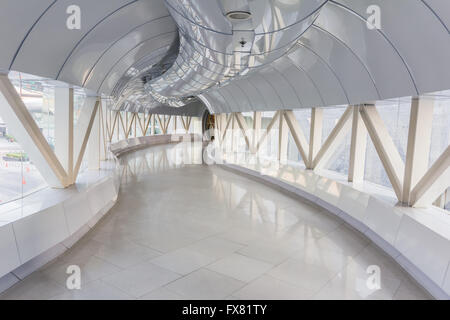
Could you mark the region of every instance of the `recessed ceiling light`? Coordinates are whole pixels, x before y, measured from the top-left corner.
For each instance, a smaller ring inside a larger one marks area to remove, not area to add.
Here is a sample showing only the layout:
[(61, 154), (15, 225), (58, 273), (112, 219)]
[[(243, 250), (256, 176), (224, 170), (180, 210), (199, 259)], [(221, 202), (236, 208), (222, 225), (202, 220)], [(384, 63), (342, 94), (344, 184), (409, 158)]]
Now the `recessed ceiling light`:
[(231, 11), (226, 14), (226, 15), (229, 20), (233, 22), (245, 21), (251, 18), (251, 13), (246, 11)]

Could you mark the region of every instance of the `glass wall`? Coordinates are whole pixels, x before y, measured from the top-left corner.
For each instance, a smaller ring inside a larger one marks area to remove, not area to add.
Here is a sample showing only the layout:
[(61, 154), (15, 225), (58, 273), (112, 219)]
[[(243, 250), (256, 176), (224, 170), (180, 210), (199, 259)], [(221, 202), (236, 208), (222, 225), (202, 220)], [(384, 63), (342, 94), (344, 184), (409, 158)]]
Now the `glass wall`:
[[(343, 142), (332, 156), (329, 161), (328, 165), (325, 169), (333, 171), (346, 175), (348, 174), (350, 155), (351, 135), (350, 131), (346, 136)], [(345, 111), (347, 107), (345, 106), (337, 106), (339, 107), (325, 108), (323, 110), (323, 122), (322, 141), (322, 145), (328, 137)]]
[(2, 206), (14, 200), (20, 199), (31, 193), (46, 187), (47, 185), (43, 178), (19, 143), (15, 138), (13, 133), (9, 130), (7, 125), (0, 117), (0, 214), (2, 211)]
[[(376, 102), (376, 109), (397, 150), (404, 163), (406, 159), (407, 147), (411, 109), (411, 98), (407, 97)], [(433, 98), (435, 107), (429, 109), (433, 116), (429, 162), (430, 168), (449, 146), (450, 138), (450, 90), (427, 95), (422, 98), (428, 99)], [(364, 178), (367, 182), (393, 190), (392, 186), (372, 141), (367, 134), (367, 140)], [(351, 129), (333, 154), (324, 169), (340, 174), (343, 180), (347, 180), (350, 159), (351, 137)], [(277, 119), (258, 153), (258, 157), (263, 160), (277, 161), (278, 157), (279, 141), (279, 119)], [(322, 138), (320, 142), (324, 143), (345, 111), (347, 106), (323, 107)], [(308, 142), (310, 138), (311, 108), (293, 110), (294, 115)], [(304, 162), (299, 152), (292, 135), (289, 129), (287, 157), (289, 165), (304, 167)], [(261, 125), (263, 132), (267, 129), (275, 114), (275, 110), (271, 112), (261, 112)], [(247, 112), (242, 113), (250, 128), (253, 122), (253, 113)], [(445, 196), (438, 206), (442, 206), (443, 201), (447, 210), (450, 206), (450, 196)], [(239, 153), (243, 151), (241, 140), (235, 146)], [(445, 194), (450, 194), (449, 188)], [(239, 130), (236, 124), (235, 129)]]
[[(408, 133), (410, 116), (411, 98), (403, 98), (399, 99), (376, 102), (376, 105), (378, 112), (384, 123), (403, 161), (405, 161), (406, 156)], [(366, 153), (365, 176), (365, 180), (387, 187), (392, 188), (391, 184), (374, 146), (369, 137), (368, 140)]]
[[(14, 132), (9, 129), (7, 123), (0, 119), (0, 211), (5, 210), (6, 206), (1, 206), (15, 200), (20, 199), (40, 189), (47, 187), (46, 182), (36, 168), (26, 152), (14, 136)], [(54, 150), (55, 144), (55, 90), (59, 87), (68, 88), (63, 83), (27, 74), (16, 72), (9, 72), (9, 78), (33, 119), (47, 141), (50, 147)], [(83, 89), (74, 89), (74, 123), (75, 127), (85, 101), (86, 95)], [(86, 167), (83, 162), (80, 172)]]

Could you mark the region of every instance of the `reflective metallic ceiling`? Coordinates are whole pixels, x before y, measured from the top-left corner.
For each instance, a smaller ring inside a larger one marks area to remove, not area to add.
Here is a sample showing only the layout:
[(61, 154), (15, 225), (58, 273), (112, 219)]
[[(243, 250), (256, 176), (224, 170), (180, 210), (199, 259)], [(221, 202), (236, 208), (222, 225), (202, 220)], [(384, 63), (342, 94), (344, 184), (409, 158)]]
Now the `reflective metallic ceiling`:
[[(241, 111), (289, 109), (358, 103), (450, 89), (450, 0), (174, 0), (3, 0), (0, 4), (0, 71), (14, 70), (62, 81), (114, 98), (117, 108), (151, 112), (152, 108), (170, 108), (195, 103), (200, 99), (214, 113)], [(81, 10), (81, 30), (71, 30), (66, 27), (67, 9), (71, 5), (78, 5)], [(377, 4), (381, 10), (381, 29), (371, 30), (367, 26), (367, 7)], [(231, 11), (250, 12), (248, 19), (233, 22), (225, 16)]]

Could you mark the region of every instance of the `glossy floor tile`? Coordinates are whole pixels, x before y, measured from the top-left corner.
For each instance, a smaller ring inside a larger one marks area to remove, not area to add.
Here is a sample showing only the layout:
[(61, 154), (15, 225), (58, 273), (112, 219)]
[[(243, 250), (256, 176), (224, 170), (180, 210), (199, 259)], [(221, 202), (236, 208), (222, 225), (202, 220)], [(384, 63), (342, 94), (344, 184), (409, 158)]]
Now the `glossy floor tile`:
[[(360, 234), (321, 208), (290, 197), (269, 187), (218, 167), (196, 164), (183, 164), (182, 160), (191, 156), (182, 145), (154, 147), (125, 156), (122, 168), (122, 185), (118, 202), (100, 222), (67, 252), (0, 295), (1, 299), (314, 299), (429, 299), (428, 295), (410, 279), (398, 265)], [(71, 264), (81, 267), (81, 290), (66, 289), (67, 269)], [(368, 284), (371, 278), (368, 267), (379, 267), (381, 286), (374, 289)]]

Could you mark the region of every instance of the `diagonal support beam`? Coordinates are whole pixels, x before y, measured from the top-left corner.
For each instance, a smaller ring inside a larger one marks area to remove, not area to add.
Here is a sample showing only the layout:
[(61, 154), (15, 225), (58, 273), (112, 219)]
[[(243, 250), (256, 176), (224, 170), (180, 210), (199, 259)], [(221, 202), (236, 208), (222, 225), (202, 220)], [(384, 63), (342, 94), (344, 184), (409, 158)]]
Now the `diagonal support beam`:
[(309, 148), (308, 142), (292, 110), (288, 110), (284, 112), (284, 116), (298, 150), (306, 166), (308, 162)]
[(145, 127), (146, 119), (146, 115), (144, 112), (143, 116), (143, 120), (139, 114), (136, 115), (139, 126), (139, 127), (141, 130), (142, 137), (143, 136), (145, 136), (144, 127)]
[(111, 125), (111, 130), (109, 134), (109, 142), (111, 142), (113, 137), (118, 120), (119, 114), (118, 110), (115, 114), (112, 126)]
[(154, 120), (154, 115), (150, 114), (149, 115), (149, 116), (145, 125), (145, 128), (143, 132), (144, 137), (147, 133), (148, 129), (150, 125), (150, 122), (153, 117)]
[(165, 134), (164, 127), (163, 123), (162, 122), (159, 114), (156, 115), (156, 116), (161, 130), (163, 134)]
[[(222, 140), (223, 141), (224, 141), (230, 125), (231, 121), (233, 117), (232, 113), (228, 118), (227, 121), (226, 125), (223, 131)], [(188, 131), (188, 129), (185, 130)]]
[(284, 164), (288, 163), (287, 162), (288, 150), (288, 136), (289, 138), (288, 126), (285, 119), (284, 115), (284, 111), (280, 111), (279, 118), (279, 124), (278, 145), (278, 159), (279, 163)]
[(360, 113), (364, 122), (370, 137), (391, 183), (399, 201), (401, 201), (402, 197), (403, 176), (404, 170), (404, 164), (396, 147), (376, 108), (374, 105), (365, 105), (360, 109)]
[(156, 123), (155, 116), (157, 115), (153, 114), (152, 114), (150, 118), (151, 118), (151, 135), (155, 135), (156, 131), (156, 125), (155, 121)]
[(449, 186), (450, 176), (450, 145), (444, 152), (435, 162), (426, 173), (418, 182), (411, 192), (410, 197), (410, 201), (414, 207), (428, 207), (443, 193), (444, 193)]
[(254, 112), (253, 125), (253, 129), (252, 146), (253, 152), (256, 153), (256, 149), (258, 141), (259, 141), (261, 130), (262, 117), (262, 113), (260, 111), (256, 111)]
[(350, 152), (350, 157), (348, 177), (348, 182), (360, 183), (364, 180), (365, 166), (366, 155), (367, 139), (367, 131), (363, 121), (361, 117), (360, 112), (361, 106), (353, 106), (352, 125), (351, 141)]
[(184, 120), (184, 118), (185, 117), (181, 116), (181, 119), (183, 127), (187, 133), (185, 118)]
[(107, 156), (107, 145), (106, 143), (107, 139), (105, 123), (106, 121), (105, 113), (105, 109), (100, 99), (100, 103), (98, 111), (99, 112), (100, 132), (100, 141), (101, 139), (100, 146), (100, 159), (102, 160), (106, 160)]
[(420, 98), (412, 98), (411, 105), (407, 150), (406, 155), (402, 199), (402, 203), (411, 205), (409, 199), (411, 190), (414, 188), (419, 179), (425, 174), (428, 169), (430, 147), (431, 143), (434, 101), (430, 98), (426, 97)]
[(323, 119), (323, 108), (312, 108), (311, 111), (310, 135), (310, 142), (308, 158), (307, 165), (307, 169), (314, 169), (314, 159), (319, 151), (321, 147), (322, 143)]
[(86, 98), (82, 107), (80, 113), (77, 123), (74, 129), (74, 164), (76, 164), (76, 159), (80, 153), (81, 149), (84, 139), (85, 133), (88, 129), (92, 113), (95, 107), (98, 102), (98, 97), (87, 97)]
[(253, 149), (251, 143), (250, 144), (250, 139), (248, 135), (249, 131), (247, 124), (242, 114), (243, 113), (235, 113), (236, 120), (241, 131), (244, 137), (245, 141), (246, 144), (250, 151), (251, 152), (253, 153)]
[(125, 133), (125, 139), (129, 139), (128, 138), (131, 132), (133, 124), (136, 119), (136, 113), (133, 113), (131, 117), (130, 123), (128, 123), (128, 112), (127, 114), (127, 126), (128, 126)]
[(63, 167), (67, 173), (70, 180), (73, 174), (74, 156), (74, 88), (58, 87), (55, 90), (55, 112), (54, 110), (55, 125), (54, 129), (55, 131), (54, 152)]
[(85, 152), (89, 139), (96, 115), (99, 107), (100, 101), (97, 99), (91, 113), (90, 118), (81, 143), (80, 149), (75, 166), (73, 172), (74, 172), (73, 177), (73, 183), (75, 182), (79, 172)]
[(164, 116), (165, 120), (165, 131), (167, 135), (168, 132), (169, 126), (172, 119), (172, 117), (170, 114), (167, 119), (166, 116)]
[(339, 120), (322, 146), (314, 159), (312, 167), (314, 170), (322, 168), (328, 163), (331, 157), (335, 152), (351, 129), (352, 107), (347, 107), (347, 108)]
[(24, 149), (33, 161), (37, 168), (51, 187), (68, 187), (71, 183), (66, 172), (47, 142), (34, 120), (6, 74), (0, 74), (0, 114), (7, 124)]
[(277, 111), (274, 115), (266, 130), (262, 133), (261, 137), (257, 144), (256, 148), (256, 152), (258, 152), (261, 146), (265, 141), (271, 130), (280, 116), (280, 111)]

